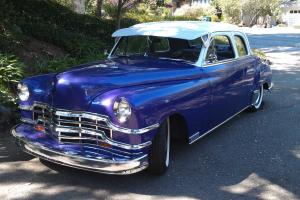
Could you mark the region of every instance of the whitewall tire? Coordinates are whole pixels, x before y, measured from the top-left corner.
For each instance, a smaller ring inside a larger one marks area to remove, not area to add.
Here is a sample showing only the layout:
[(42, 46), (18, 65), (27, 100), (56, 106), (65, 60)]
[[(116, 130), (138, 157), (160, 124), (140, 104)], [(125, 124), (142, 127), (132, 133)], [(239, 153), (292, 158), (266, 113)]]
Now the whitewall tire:
[(165, 172), (168, 168), (170, 163), (170, 138), (171, 140), (170, 133), (170, 124), (169, 119), (167, 119), (161, 124), (155, 137), (152, 142), (152, 146), (149, 155), (149, 165), (148, 169), (151, 173), (156, 174), (161, 174)]

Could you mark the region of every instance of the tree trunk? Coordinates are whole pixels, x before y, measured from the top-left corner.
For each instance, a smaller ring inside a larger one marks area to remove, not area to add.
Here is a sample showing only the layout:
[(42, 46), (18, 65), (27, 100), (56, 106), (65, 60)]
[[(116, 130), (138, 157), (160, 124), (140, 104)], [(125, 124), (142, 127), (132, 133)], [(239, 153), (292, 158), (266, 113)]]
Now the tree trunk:
[(85, 0), (73, 0), (73, 4), (74, 10), (76, 13), (83, 14), (85, 13)]
[(261, 10), (257, 11), (255, 15), (251, 18), (250, 25), (248, 26), (252, 27), (254, 24), (255, 23), (256, 23), (257, 18), (260, 12), (260, 11)]
[(96, 14), (98, 17), (102, 17), (102, 10), (103, 0), (97, 0)]
[(123, 0), (118, 0), (117, 14), (116, 19), (116, 30), (120, 29), (121, 24), (122, 10), (123, 4)]

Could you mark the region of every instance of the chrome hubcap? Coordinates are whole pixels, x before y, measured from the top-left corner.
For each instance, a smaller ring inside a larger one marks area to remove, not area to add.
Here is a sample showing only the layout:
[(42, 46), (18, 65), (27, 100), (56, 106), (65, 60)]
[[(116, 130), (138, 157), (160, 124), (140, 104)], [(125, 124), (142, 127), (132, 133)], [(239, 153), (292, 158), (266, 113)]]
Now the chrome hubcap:
[(170, 148), (170, 126), (169, 119), (167, 119), (167, 138), (166, 153), (166, 157), (165, 164), (167, 168), (169, 166), (169, 162)]
[(261, 86), (262, 87), (258, 90), (256, 90), (253, 92), (252, 105), (257, 109), (259, 108), (262, 102), (263, 96), (263, 87)]

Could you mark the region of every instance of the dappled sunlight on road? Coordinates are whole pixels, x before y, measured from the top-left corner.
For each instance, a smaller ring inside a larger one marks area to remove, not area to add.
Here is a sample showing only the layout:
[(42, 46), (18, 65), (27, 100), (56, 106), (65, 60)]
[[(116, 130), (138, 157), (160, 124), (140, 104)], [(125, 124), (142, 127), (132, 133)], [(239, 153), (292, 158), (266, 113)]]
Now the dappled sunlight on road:
[(252, 173), (245, 179), (236, 185), (226, 186), (221, 187), (221, 190), (223, 190), (233, 194), (238, 194), (240, 195), (247, 194), (247, 196), (253, 196), (253, 198), (257, 198), (263, 200), (292, 200), (299, 199), (296, 195), (284, 188), (280, 186), (275, 184), (268, 180), (261, 177), (254, 173)]
[[(266, 53), (267, 56), (271, 61), (273, 63), (271, 67), (272, 67), (273, 70), (281, 70), (289, 72), (289, 71), (300, 71), (300, 65), (295, 65), (295, 63), (300, 63), (300, 55), (285, 54), (279, 53)], [(264, 50), (263, 48), (262, 50)], [(294, 72), (290, 72), (292, 73)]]
[(294, 156), (300, 160), (300, 146), (297, 147), (297, 148), (291, 151)]

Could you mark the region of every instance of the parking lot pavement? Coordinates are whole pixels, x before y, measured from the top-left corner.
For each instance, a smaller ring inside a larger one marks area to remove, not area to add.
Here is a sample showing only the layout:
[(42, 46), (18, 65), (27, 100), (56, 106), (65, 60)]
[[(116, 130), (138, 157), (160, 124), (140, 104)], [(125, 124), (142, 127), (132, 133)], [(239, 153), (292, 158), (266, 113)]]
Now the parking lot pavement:
[(192, 145), (188, 146), (173, 144), (171, 167), (164, 176), (153, 176), (143, 173), (127, 176), (111, 176), (82, 171), (40, 161), (17, 150), (8, 133), (0, 133), (0, 199), (119, 199), (123, 200), (146, 199), (152, 200), (159, 199), (209, 199), (214, 200), (218, 199), (285, 200), (300, 199), (300, 88), (300, 47), (296, 45), (300, 42), (300, 31), (277, 29), (244, 29), (249, 35), (250, 42), (254, 48), (259, 48), (266, 52), (273, 63), (274, 81), (275, 85), (272, 94), (265, 94), (265, 104), (264, 109), (256, 113), (242, 113), (226, 124), (216, 130), (208, 136)]

